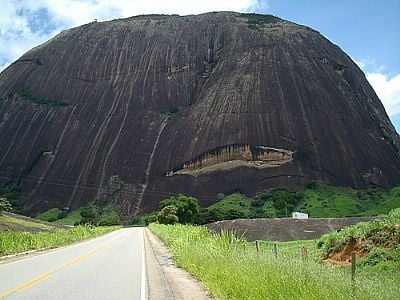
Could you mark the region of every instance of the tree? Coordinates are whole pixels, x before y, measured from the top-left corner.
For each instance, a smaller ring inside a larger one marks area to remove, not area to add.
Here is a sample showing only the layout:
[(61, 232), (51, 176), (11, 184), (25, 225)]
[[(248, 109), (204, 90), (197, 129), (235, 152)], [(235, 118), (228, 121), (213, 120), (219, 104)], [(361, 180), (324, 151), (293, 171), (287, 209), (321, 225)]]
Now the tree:
[(11, 211), (12, 209), (12, 207), (10, 203), (7, 199), (8, 198), (3, 197), (1, 198), (0, 199), (0, 214), (3, 211)]
[(173, 224), (178, 223), (179, 219), (177, 215), (178, 208), (173, 205), (169, 205), (163, 208), (162, 208), (158, 215), (158, 222), (161, 224)]
[(100, 226), (104, 226), (121, 225), (122, 223), (121, 217), (120, 216), (118, 212), (113, 209), (109, 207), (104, 209), (100, 216), (97, 225)]
[(91, 206), (86, 206), (81, 208), (80, 214), (82, 217), (82, 219), (80, 223), (85, 224), (97, 224), (99, 216), (98, 208), (94, 205), (89, 205)]
[(197, 223), (198, 221), (200, 211), (200, 207), (196, 198), (188, 196), (181, 194), (177, 195), (179, 196), (171, 197), (161, 201), (160, 204), (161, 209), (171, 205), (177, 207), (177, 212), (176, 214), (180, 223), (184, 224), (193, 223)]
[(287, 217), (288, 213), (289, 215), (303, 199), (304, 197), (304, 193), (300, 192), (289, 192), (285, 190), (281, 189), (277, 189), (273, 194), (269, 199), (269, 200), (273, 201), (273, 205), (277, 211), (277, 216), (280, 217)]

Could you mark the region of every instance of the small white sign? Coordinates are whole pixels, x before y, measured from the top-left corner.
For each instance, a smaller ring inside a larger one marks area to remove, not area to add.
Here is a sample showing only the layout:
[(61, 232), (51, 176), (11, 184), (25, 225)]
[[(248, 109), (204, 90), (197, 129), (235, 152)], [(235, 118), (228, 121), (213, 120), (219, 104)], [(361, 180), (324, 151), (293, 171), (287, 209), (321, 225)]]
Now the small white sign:
[(292, 214), (292, 218), (297, 219), (308, 219), (308, 214), (299, 212), (293, 212)]

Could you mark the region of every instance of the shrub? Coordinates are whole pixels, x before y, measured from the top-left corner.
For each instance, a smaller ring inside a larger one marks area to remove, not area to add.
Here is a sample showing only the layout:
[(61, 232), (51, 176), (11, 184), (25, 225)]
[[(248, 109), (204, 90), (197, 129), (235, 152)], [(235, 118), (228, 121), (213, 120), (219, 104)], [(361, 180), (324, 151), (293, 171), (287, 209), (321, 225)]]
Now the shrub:
[(224, 216), (219, 210), (215, 209), (211, 209), (205, 208), (207, 209), (202, 209), (199, 215), (198, 220), (198, 224), (205, 224), (217, 221), (223, 220), (224, 218)]
[(121, 225), (122, 223), (120, 216), (116, 211), (110, 208), (105, 208), (107, 209), (104, 209), (100, 217), (99, 218), (99, 222), (98, 220), (97, 225), (102, 226), (108, 226), (117, 225)]
[(12, 207), (10, 203), (7, 199), (8, 198), (3, 197), (1, 198), (0, 199), (0, 214), (3, 211), (11, 211)]
[(169, 205), (161, 209), (161, 210), (158, 215), (158, 222), (161, 224), (173, 224), (178, 223), (179, 219), (177, 215), (177, 211), (178, 211), (177, 207), (173, 206), (174, 205)]
[(0, 197), (2, 198), (6, 198), (11, 205), (13, 211), (17, 213), (20, 212), (20, 204), (19, 200), (20, 192), (20, 188), (19, 186), (15, 186), (10, 188), (6, 187), (0, 187)]
[(156, 213), (152, 214), (146, 215), (144, 217), (144, 221), (145, 225), (148, 225), (157, 221), (158, 217)]
[(91, 206), (86, 206), (81, 208), (80, 214), (82, 217), (81, 223), (84, 224), (96, 224), (98, 221), (99, 216), (99, 212), (97, 207), (93, 205), (89, 205)]

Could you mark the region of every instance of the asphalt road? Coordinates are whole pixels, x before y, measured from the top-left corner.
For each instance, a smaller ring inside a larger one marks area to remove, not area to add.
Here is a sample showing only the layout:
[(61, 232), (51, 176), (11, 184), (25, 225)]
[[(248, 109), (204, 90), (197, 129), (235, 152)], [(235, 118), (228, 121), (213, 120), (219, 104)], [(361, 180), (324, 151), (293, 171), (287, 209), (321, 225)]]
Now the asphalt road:
[(121, 229), (96, 239), (51, 251), (41, 254), (6, 263), (0, 264), (0, 299), (10, 299), (49, 300), (60, 299), (64, 300), (73, 299), (108, 299), (147, 299), (144, 248), (144, 237), (143, 228), (127, 228)]

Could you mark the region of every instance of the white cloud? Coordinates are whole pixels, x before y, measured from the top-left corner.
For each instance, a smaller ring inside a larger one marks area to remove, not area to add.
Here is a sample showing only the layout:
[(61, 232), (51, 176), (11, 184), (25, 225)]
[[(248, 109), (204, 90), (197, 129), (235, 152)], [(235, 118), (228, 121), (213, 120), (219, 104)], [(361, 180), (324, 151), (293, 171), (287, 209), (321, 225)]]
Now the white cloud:
[[(0, 71), (32, 47), (44, 42), (62, 30), (87, 23), (97, 19), (101, 21), (141, 14), (156, 13), (185, 15), (202, 13), (212, 11), (244, 11), (267, 10), (269, 0), (172, 0), (56, 0), (2, 0), (0, 14)], [(33, 20), (45, 22), (34, 29), (32, 25)], [(46, 18), (42, 15), (37, 15), (41, 12), (46, 12)]]
[(106, 0), (79, 1), (75, 0), (64, 0), (60, 1), (48, 0), (41, 0), (45, 5), (54, 17), (56, 19), (71, 25), (79, 25), (91, 21), (95, 18), (99, 20), (105, 20), (120, 17), (129, 17), (134, 15), (155, 13), (187, 15), (188, 14), (196, 14), (213, 11), (247, 11), (259, 7), (264, 7), (268, 1), (244, 0), (188, 0), (184, 1), (178, 0), (158, 0), (154, 1), (144, 0), (120, 0), (116, 1)]
[(394, 116), (400, 113), (400, 74), (391, 77), (381, 72), (375, 72), (371, 73), (366, 74), (368, 80), (372, 86), (382, 102), (389, 116)]
[(375, 91), (382, 102), (389, 117), (393, 117), (400, 114), (400, 74), (387, 74), (385, 65), (379, 65), (374, 59), (370, 58), (363, 59), (355, 60), (355, 63), (365, 72), (367, 79)]

